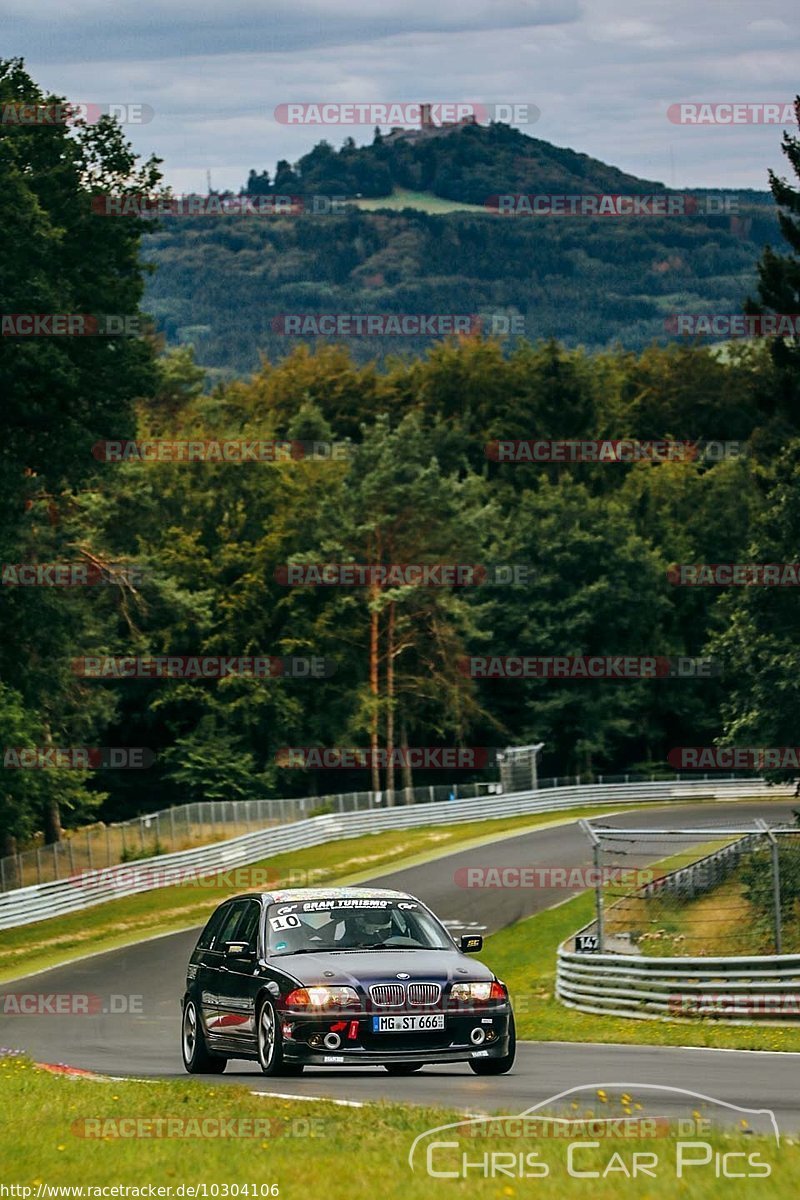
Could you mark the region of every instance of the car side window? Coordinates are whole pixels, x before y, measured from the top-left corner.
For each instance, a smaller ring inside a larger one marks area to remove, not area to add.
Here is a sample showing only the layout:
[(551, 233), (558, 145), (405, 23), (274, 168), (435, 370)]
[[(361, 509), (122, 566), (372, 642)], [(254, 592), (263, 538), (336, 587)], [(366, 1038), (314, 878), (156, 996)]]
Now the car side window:
[(227, 906), (220, 906), (212, 915), (206, 925), (197, 943), (197, 949), (202, 950), (207, 950), (213, 948), (216, 935), (218, 932), (227, 912)]
[(221, 952), (227, 942), (238, 940), (236, 931), (248, 903), (247, 901), (235, 901), (227, 908), (225, 917), (222, 922), (217, 935), (215, 936), (212, 948)]
[(257, 940), (261, 907), (257, 901), (248, 901), (236, 929), (235, 935), (227, 940), (246, 942), (250, 950), (254, 952), (257, 950)]

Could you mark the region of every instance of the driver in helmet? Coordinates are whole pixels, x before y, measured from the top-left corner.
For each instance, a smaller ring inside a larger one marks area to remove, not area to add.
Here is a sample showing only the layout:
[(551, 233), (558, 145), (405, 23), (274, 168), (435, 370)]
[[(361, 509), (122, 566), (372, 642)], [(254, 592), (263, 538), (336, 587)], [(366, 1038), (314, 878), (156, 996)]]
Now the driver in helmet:
[(393, 935), (392, 916), (390, 911), (381, 909), (369, 909), (353, 913), (347, 923), (346, 939), (348, 944), (370, 946), (382, 943)]

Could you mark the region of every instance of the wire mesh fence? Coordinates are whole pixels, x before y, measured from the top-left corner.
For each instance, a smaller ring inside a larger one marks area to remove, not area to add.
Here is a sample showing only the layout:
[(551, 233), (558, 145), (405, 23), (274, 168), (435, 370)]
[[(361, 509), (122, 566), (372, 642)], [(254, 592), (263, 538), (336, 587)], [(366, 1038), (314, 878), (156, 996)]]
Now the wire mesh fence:
[(37, 846), (0, 859), (0, 893), (33, 884), (49, 883), (85, 872), (230, 839), (255, 831), (330, 813), (348, 813), (385, 808), (388, 801), (417, 804), (478, 797), (501, 785), (480, 783), (455, 785), (450, 783), (410, 789), (397, 789), (390, 799), (385, 793), (366, 791), (317, 796), (235, 801), (206, 801), (168, 808), (118, 823), (93, 825), (67, 831), (59, 842)]
[(800, 953), (800, 825), (771, 826), (761, 821), (738, 825), (717, 823), (689, 829), (613, 829), (588, 822), (581, 822), (593, 846), (596, 921), (579, 935), (573, 949), (636, 956), (694, 958)]
[[(466, 783), (447, 783), (395, 789), (394, 793), (364, 791), (316, 796), (234, 801), (222, 800), (197, 802), (141, 815), (124, 822), (93, 825), (66, 831), (61, 842), (39, 845), (0, 859), (0, 893), (35, 884), (49, 883), (87, 871), (231, 839), (250, 832), (330, 813), (342, 813), (381, 809), (390, 805), (438, 803), (442, 801), (486, 797), (488, 805), (494, 797), (535, 788), (542, 790), (591, 784), (610, 785), (684, 780), (695, 787), (699, 776), (667, 773), (555, 777), (531, 781), (531, 761), (519, 755), (512, 772), (497, 781)], [(741, 775), (718, 772), (702, 777), (712, 782), (741, 779)]]

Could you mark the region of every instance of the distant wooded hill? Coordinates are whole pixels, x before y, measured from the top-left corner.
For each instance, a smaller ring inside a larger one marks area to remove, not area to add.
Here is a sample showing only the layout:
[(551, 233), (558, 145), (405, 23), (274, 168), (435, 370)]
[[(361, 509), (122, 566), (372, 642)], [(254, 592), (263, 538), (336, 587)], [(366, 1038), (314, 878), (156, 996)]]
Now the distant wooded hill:
[[(506, 125), (490, 125), (419, 138), (379, 137), (363, 148), (349, 140), (338, 151), (323, 141), (294, 165), (281, 161), (274, 173), (251, 171), (246, 191), (250, 196), (288, 195), (372, 198), (372, 212), (349, 204), (344, 212), (293, 215), (168, 217), (144, 245), (159, 269), (149, 283), (146, 305), (171, 343), (193, 342), (199, 360), (217, 374), (230, 375), (254, 370), (261, 352), (274, 359), (286, 353), (298, 339), (281, 331), (283, 314), (478, 314), (490, 328), (493, 314), (510, 319), (531, 339), (555, 337), (568, 345), (603, 346), (618, 341), (630, 349), (673, 338), (664, 323), (675, 312), (738, 312), (755, 285), (755, 264), (763, 245), (780, 239), (769, 193), (695, 192), (698, 210), (674, 216), (501, 216), (483, 207), (498, 194), (650, 194), (664, 192), (664, 184), (636, 178), (588, 156), (529, 137)], [(427, 337), (328, 337), (319, 340), (346, 340), (359, 360), (425, 349)], [(374, 207), (375, 198), (395, 196), (400, 189), (417, 194), (398, 212)], [(442, 200), (482, 206), (483, 211), (434, 212)]]

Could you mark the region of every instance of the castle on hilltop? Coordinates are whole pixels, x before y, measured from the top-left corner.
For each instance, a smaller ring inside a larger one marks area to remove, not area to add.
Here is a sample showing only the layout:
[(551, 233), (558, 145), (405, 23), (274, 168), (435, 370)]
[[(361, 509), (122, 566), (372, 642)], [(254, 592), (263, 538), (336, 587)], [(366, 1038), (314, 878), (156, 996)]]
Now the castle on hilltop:
[(433, 106), (429, 103), (421, 103), (420, 128), (407, 128), (400, 126), (393, 126), (389, 134), (385, 136), (384, 141), (397, 141), (404, 140), (413, 141), (426, 140), (444, 135), (468, 126), (473, 126), (478, 124), (475, 113), (470, 114), (456, 121), (439, 123), (434, 123), (432, 111)]

